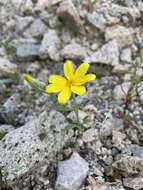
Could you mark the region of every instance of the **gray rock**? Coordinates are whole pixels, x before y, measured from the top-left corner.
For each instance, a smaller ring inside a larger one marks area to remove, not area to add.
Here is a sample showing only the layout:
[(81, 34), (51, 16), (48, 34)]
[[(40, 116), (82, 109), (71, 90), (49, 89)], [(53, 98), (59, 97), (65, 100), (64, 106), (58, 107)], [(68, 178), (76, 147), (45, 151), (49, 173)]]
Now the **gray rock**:
[(75, 43), (71, 43), (71, 44), (66, 45), (62, 51), (61, 53), (64, 58), (78, 60), (83, 60), (87, 55), (87, 53), (86, 48), (85, 48), (79, 44)]
[(109, 9), (109, 14), (115, 17), (121, 17), (122, 15), (122, 20), (124, 16), (130, 21), (128, 22), (132, 21), (130, 22), (135, 23), (136, 19), (139, 19), (141, 16), (139, 9), (135, 6), (133, 4), (130, 8), (129, 5), (132, 1), (130, 0), (127, 2), (127, 6), (121, 6), (117, 4), (112, 3), (112, 4)]
[(82, 138), (82, 140), (85, 142), (91, 142), (97, 139), (98, 137), (98, 133), (97, 129), (94, 129), (92, 128), (87, 130), (83, 133)]
[(59, 151), (72, 136), (73, 134), (72, 130), (66, 129), (67, 124), (64, 117), (61, 113), (54, 111), (49, 112), (51, 113), (42, 112), (40, 116), (30, 121), (25, 125), (5, 135), (5, 136), (0, 142), (0, 150), (1, 154), (0, 159), (0, 168), (2, 168), (3, 180), (7, 180), (8, 184), (14, 183), (18, 179), (25, 174), (32, 171), (33, 169), (45, 164), (50, 163), (48, 162), (53, 161), (56, 155), (57, 151)]
[(88, 13), (87, 18), (87, 19), (89, 23), (90, 24), (97, 29), (101, 30), (102, 31), (105, 29), (106, 21), (102, 14), (97, 13), (99, 12), (93, 11), (92, 13)]
[(113, 91), (115, 99), (118, 101), (120, 101), (126, 98), (126, 97), (128, 93), (128, 91), (130, 87), (130, 82), (125, 82), (120, 85), (117, 85), (114, 89)]
[(16, 16), (16, 32), (22, 32), (33, 22), (34, 18), (31, 16), (22, 17), (20, 16)]
[(122, 151), (124, 155), (125, 154), (132, 155), (140, 158), (143, 159), (143, 147), (139, 146), (135, 144), (132, 144), (128, 146)]
[(100, 134), (102, 138), (108, 137), (112, 135), (112, 133), (113, 129), (118, 130), (122, 130), (124, 128), (123, 123), (123, 121), (121, 119), (115, 118), (111, 116), (105, 120), (102, 125), (100, 129)]
[(123, 179), (123, 184), (125, 187), (130, 188), (136, 190), (141, 190), (143, 187), (143, 176), (139, 176), (135, 177), (128, 177)]
[(122, 175), (126, 176), (127, 175), (139, 174), (139, 171), (140, 173), (143, 169), (143, 159), (142, 159), (138, 157), (133, 156), (123, 155), (124, 156), (120, 156), (122, 157), (120, 158), (112, 164), (113, 168), (114, 168), (119, 171)]
[(30, 42), (28, 43), (29, 42), (25, 43), (16, 48), (16, 56), (19, 61), (32, 61), (36, 59), (39, 55), (39, 53), (40, 45), (33, 43)]
[(141, 102), (143, 103), (143, 81), (141, 81), (138, 85), (137, 87), (137, 91)]
[(0, 112), (1, 117), (3, 118), (5, 122), (11, 124), (15, 123), (16, 117), (17, 119), (17, 114), (19, 107), (18, 107), (20, 103), (20, 94), (16, 93), (14, 94), (8, 98), (4, 104), (2, 106)]
[(0, 77), (9, 77), (15, 75), (17, 71), (17, 65), (13, 63), (11, 63), (8, 59), (4, 58), (0, 58)]
[(111, 40), (113, 41), (110, 41), (106, 44), (101, 47), (101, 49), (100, 49), (94, 53), (90, 56), (85, 58), (85, 62), (94, 63), (100, 63), (109, 65), (114, 66), (118, 65), (119, 63), (119, 49), (118, 45), (115, 40)]
[(42, 42), (40, 49), (40, 57), (42, 58), (46, 58), (48, 57), (53, 60), (58, 61), (59, 59), (59, 51), (61, 44), (61, 42), (55, 30), (49, 30), (48, 33), (45, 34), (43, 39)]
[(33, 37), (40, 38), (45, 34), (43, 33), (46, 33), (48, 28), (47, 27), (42, 21), (41, 19), (37, 18), (30, 26), (24, 33), (24, 35), (27, 37), (31, 37), (29, 38)]
[(128, 63), (131, 63), (132, 59), (132, 53), (130, 48), (125, 48), (127, 49), (122, 50), (121, 57), (121, 61)]
[(15, 129), (14, 126), (10, 125), (2, 124), (4, 125), (0, 125), (0, 133), (8, 133), (14, 130)]
[(134, 40), (133, 35), (134, 35), (134, 31), (133, 28), (127, 28), (123, 26), (117, 25), (114, 26), (106, 28), (105, 35), (106, 42), (107, 41), (113, 39), (115, 39), (120, 47), (123, 48), (121, 47), (125, 47), (132, 44)]
[(80, 17), (76, 8), (72, 2), (71, 0), (64, 0), (60, 5), (57, 10), (57, 14), (63, 21), (65, 23), (69, 26), (72, 30), (77, 31), (77, 29), (81, 28), (81, 22)]
[(64, 0), (51, 0), (53, 1), (49, 0), (38, 0), (35, 8), (35, 11), (42, 11), (46, 8), (50, 8), (49, 7), (54, 5)]
[(83, 182), (85, 179), (87, 175), (89, 170), (88, 163), (77, 153), (73, 153), (73, 154), (69, 160), (63, 161), (58, 164), (58, 175), (55, 188), (57, 190), (77, 190)]

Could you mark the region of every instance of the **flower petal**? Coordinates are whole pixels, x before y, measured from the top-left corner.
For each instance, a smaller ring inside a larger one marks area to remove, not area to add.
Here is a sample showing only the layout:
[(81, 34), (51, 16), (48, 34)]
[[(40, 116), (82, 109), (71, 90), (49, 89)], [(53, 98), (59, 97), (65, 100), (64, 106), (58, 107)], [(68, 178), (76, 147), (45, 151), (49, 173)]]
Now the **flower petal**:
[(96, 79), (96, 75), (94, 74), (88, 74), (86, 75), (82, 78), (78, 80), (77, 80), (73, 83), (76, 85), (82, 85), (90, 81), (92, 81)]
[(46, 86), (45, 91), (45, 92), (50, 93), (55, 93), (59, 92), (63, 90), (65, 86), (61, 85), (50, 84)]
[(70, 88), (66, 86), (59, 94), (58, 97), (58, 101), (60, 104), (64, 104), (68, 102), (71, 96), (71, 92)]
[(57, 84), (61, 85), (65, 85), (67, 81), (65, 78), (59, 75), (50, 75), (49, 79), (49, 83)]
[(72, 61), (69, 60), (65, 62), (67, 63), (64, 64), (64, 73), (67, 79), (70, 80), (71, 80), (74, 74), (74, 65)]
[(80, 65), (77, 69), (74, 76), (74, 80), (77, 80), (83, 77), (87, 72), (89, 68), (89, 64), (88, 63), (84, 63)]
[(71, 86), (71, 91), (76, 94), (81, 96), (85, 94), (86, 92), (86, 88), (83, 86)]

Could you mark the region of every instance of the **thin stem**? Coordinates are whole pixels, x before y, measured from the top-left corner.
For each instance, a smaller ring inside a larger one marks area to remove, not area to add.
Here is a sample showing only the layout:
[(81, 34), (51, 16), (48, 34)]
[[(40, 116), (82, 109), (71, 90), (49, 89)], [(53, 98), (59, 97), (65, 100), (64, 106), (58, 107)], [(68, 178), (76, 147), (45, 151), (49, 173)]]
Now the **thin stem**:
[(76, 117), (76, 121), (79, 125), (80, 124), (79, 115), (79, 110), (78, 105), (76, 101), (75, 95), (73, 95), (74, 104), (73, 106), (73, 110), (75, 113)]

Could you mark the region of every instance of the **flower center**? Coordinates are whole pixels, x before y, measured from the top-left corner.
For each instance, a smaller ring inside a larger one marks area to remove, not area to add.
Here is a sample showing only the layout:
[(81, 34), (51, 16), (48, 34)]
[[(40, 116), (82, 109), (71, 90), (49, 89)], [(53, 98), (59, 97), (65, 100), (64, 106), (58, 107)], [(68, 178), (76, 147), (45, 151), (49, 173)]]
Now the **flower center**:
[(73, 81), (67, 81), (67, 86), (70, 87), (73, 85)]

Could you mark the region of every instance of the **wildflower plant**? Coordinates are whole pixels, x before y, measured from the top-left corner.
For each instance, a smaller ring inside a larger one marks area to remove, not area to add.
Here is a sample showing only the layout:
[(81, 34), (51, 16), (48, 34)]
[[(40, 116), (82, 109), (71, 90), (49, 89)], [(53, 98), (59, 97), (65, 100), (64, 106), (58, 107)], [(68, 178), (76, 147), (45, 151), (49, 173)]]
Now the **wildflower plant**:
[[(64, 63), (63, 67), (64, 73), (65, 76), (58, 75), (56, 74), (50, 75), (48, 80), (48, 84), (45, 83), (39, 80), (34, 78), (30, 75), (28, 74), (24, 74), (24, 80), (28, 82), (34, 89), (37, 89), (44, 92), (48, 94), (55, 93), (59, 94), (58, 95), (57, 99), (59, 104), (65, 105), (66, 104), (69, 102), (70, 98), (74, 98), (75, 96), (76, 95), (81, 96), (85, 94), (86, 93), (86, 89), (84, 85), (88, 82), (92, 81), (96, 79), (96, 75), (94, 74), (87, 74), (87, 72), (89, 68), (90, 65), (87, 63), (82, 63), (76, 70), (72, 61), (68, 60)], [(72, 107), (72, 109), (75, 113), (77, 120), (77, 124), (79, 124), (79, 118), (78, 113), (79, 107), (77, 104), (75, 98), (74, 100), (74, 104)]]

